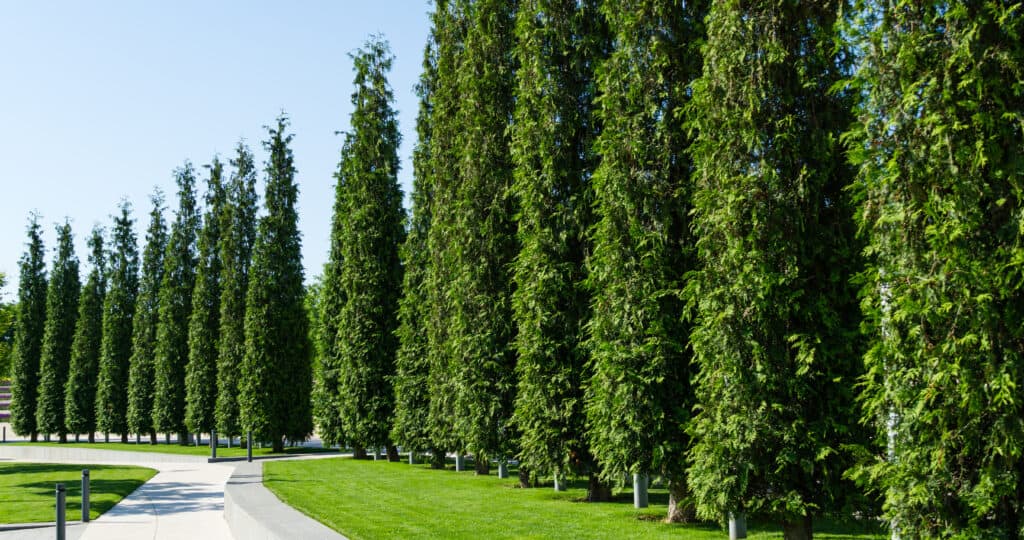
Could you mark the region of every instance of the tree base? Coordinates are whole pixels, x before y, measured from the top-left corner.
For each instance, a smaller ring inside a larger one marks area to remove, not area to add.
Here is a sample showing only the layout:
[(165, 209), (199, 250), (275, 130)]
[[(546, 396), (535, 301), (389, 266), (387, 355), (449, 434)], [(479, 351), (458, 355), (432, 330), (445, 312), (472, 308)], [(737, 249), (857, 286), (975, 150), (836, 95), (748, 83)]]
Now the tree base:
[(476, 475), (489, 475), (490, 465), (489, 459), (482, 455), (478, 455), (474, 456), (474, 470)]
[(797, 519), (792, 521), (784, 522), (782, 527), (784, 540), (812, 540), (813, 535), (812, 528), (812, 521), (810, 516), (805, 516), (801, 519)]
[(353, 448), (353, 458), (356, 459), (363, 460), (368, 459), (368, 454), (365, 447), (358, 446)]
[(665, 520), (668, 523), (688, 523), (694, 521), (696, 516), (696, 511), (692, 501), (688, 499), (688, 488), (687, 483), (683, 480), (678, 480), (668, 479), (669, 496), (668, 511)]
[(588, 480), (587, 501), (590, 502), (607, 502), (611, 500), (612, 494), (611, 486), (607, 483), (602, 481), (598, 475), (591, 473)]
[(400, 461), (400, 458), (397, 447), (393, 445), (387, 445), (386, 450), (387, 460), (390, 462), (396, 462)]

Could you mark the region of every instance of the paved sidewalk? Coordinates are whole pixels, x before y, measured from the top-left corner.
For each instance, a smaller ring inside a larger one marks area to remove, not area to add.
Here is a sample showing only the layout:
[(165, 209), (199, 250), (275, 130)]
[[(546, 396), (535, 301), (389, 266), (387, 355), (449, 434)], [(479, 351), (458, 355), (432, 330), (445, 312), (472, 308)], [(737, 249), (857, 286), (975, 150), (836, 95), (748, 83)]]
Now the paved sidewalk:
[[(224, 519), (224, 486), (234, 469), (234, 464), (152, 462), (153, 455), (129, 452), (105, 452), (103, 462), (149, 467), (160, 471), (153, 478), (97, 519), (84, 526), (78, 525), (68, 528), (68, 538), (86, 540), (133, 539), (186, 539), (199, 538), (217, 540), (231, 540), (232, 536)], [(55, 537), (52, 527), (0, 532), (0, 540), (30, 540)], [(61, 462), (50, 453), (45, 461)], [(23, 461), (40, 461), (20, 457)], [(78, 460), (70, 459), (64, 462), (74, 463)], [(0, 447), (0, 460), (4, 457)]]

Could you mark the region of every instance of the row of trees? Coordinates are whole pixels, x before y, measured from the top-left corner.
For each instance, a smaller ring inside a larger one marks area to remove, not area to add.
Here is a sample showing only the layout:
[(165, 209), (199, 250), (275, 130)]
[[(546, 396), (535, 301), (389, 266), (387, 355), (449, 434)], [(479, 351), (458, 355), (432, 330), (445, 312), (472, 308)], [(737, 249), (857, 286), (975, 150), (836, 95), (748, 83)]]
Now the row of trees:
[[(475, 454), (478, 472), (486, 474), (489, 458), (519, 458), (525, 468), (552, 475), (589, 474), (594, 497), (602, 495), (601, 481), (626, 473), (663, 475), (670, 487), (670, 520), (746, 513), (780, 521), (788, 538), (810, 538), (813, 517), (833, 512), (872, 511), (863, 493), (878, 495), (894, 529), (905, 536), (1017, 536), (1024, 506), (1024, 425), (1022, 409), (1020, 179), (1024, 173), (1024, 101), (1020, 96), (1024, 21), (1020, 2), (678, 2), (437, 0), (420, 83), (411, 221), (404, 232), (398, 228), (394, 116), (386, 76), (391, 56), (377, 43), (358, 53), (355, 110), (339, 168), (331, 256), (314, 305), (320, 356), (314, 409), (326, 439), (362, 447), (387, 445)], [(402, 269), (402, 298), (393, 296)]]
[(33, 215), (28, 230), (28, 248), (20, 263), (19, 306), (14, 345), (12, 423), (15, 431), (36, 440), (38, 433), (57, 434), (62, 443), (68, 434), (116, 433), (127, 443), (129, 433), (146, 434), (154, 445), (157, 432), (176, 433), (183, 444), (190, 433), (219, 432), (230, 437), (249, 430), (280, 448), (283, 437), (302, 439), (313, 430), (309, 402), (311, 374), (297, 218), (295, 172), (284, 115), (268, 130), (266, 176), (266, 215), (257, 222), (256, 169), (251, 151), (239, 143), (229, 179), (224, 180), (224, 167), (216, 157), (209, 166), (205, 216), (201, 216), (195, 193), (196, 171), (189, 162), (175, 172), (179, 205), (169, 229), (164, 217), (164, 201), (161, 192), (154, 193), (141, 268), (130, 205), (123, 202), (106, 246), (104, 230), (95, 228), (90, 237), (89, 273), (82, 287), (69, 222), (58, 226), (58, 247), (50, 273), (46, 271), (39, 219)]

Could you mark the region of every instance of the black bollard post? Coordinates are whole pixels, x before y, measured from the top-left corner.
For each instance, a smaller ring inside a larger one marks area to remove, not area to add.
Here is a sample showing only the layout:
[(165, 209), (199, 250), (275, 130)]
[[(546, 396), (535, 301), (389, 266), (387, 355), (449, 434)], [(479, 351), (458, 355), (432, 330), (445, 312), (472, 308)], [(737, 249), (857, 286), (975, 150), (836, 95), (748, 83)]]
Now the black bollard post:
[(90, 521), (90, 473), (89, 469), (82, 469), (81, 488), (81, 508), (82, 522), (86, 523)]
[(247, 435), (247, 461), (252, 463), (252, 432), (248, 430)]
[(65, 494), (65, 484), (61, 483), (56, 483), (56, 536), (57, 540), (66, 540), (65, 519), (66, 503)]
[(211, 438), (210, 442), (211, 450), (211, 458), (216, 459), (217, 455), (217, 449), (218, 443), (217, 434), (214, 429), (211, 433)]

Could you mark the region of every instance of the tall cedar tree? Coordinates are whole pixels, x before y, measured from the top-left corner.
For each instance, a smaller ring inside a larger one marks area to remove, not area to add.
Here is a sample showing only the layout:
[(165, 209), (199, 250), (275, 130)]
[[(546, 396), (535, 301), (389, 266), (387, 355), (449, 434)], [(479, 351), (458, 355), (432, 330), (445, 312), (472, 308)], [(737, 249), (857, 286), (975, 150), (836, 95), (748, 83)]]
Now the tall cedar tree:
[(129, 417), (130, 359), (133, 351), (132, 334), (139, 288), (139, 262), (136, 236), (133, 229), (134, 221), (130, 216), (131, 208), (127, 202), (121, 205), (121, 215), (114, 220), (113, 236), (109, 254), (108, 287), (103, 309), (103, 335), (101, 346), (99, 376), (95, 406), (98, 429), (106, 433), (114, 432), (122, 435), (122, 442), (126, 442), (129, 429)]
[(685, 470), (689, 439), (684, 432), (694, 400), (689, 380), (692, 374), (686, 340), (688, 325), (681, 317), (683, 305), (679, 293), (687, 273), (694, 268), (693, 241), (689, 232), (691, 165), (685, 153), (691, 141), (680, 124), (689, 93), (689, 83), (700, 74), (699, 42), (702, 38), (706, 3), (651, 0), (627, 3), (608, 1), (601, 4), (617, 46), (598, 71), (599, 101), (598, 117), (604, 125), (595, 145), (602, 160), (594, 175), (596, 225), (588, 280), (593, 294), (588, 343), (594, 371), (586, 397), (590, 447), (608, 475), (616, 478), (623, 473), (664, 475), (670, 486), (669, 520), (678, 521), (688, 518), (683, 502), (688, 492)]
[(71, 355), (71, 349), (77, 317), (80, 291), (79, 262), (74, 252), (73, 238), (70, 223), (66, 221), (57, 227), (58, 242), (47, 293), (46, 306), (47, 315), (40, 359), (38, 399), (36, 413), (36, 421), (39, 431), (44, 434), (57, 433), (61, 442), (66, 442), (66, 430), (64, 418), (65, 406), (65, 390)]
[(155, 351), (155, 381), (153, 407), (153, 422), (155, 430), (166, 433), (178, 433), (180, 444), (187, 444), (187, 435), (185, 423), (185, 369), (188, 359), (188, 324), (190, 319), (197, 261), (196, 243), (198, 231), (201, 226), (195, 195), (195, 176), (193, 166), (188, 162), (174, 172), (179, 190), (179, 207), (172, 225), (164, 259), (164, 270), (159, 295), (159, 309)]
[(156, 435), (152, 415), (155, 372), (155, 355), (159, 310), (159, 293), (164, 273), (164, 259), (167, 243), (167, 227), (163, 217), (164, 199), (162, 192), (157, 190), (151, 198), (152, 206), (143, 255), (142, 267), (132, 331), (132, 346), (128, 369), (127, 422), (129, 429), (137, 434), (149, 433), (151, 444), (156, 444)]
[(301, 242), (297, 224), (296, 204), (298, 193), (292, 152), (288, 145), (293, 137), (286, 133), (288, 118), (282, 114), (277, 120), (276, 127), (268, 127), (270, 140), (263, 142), (270, 155), (266, 167), (266, 215), (260, 219), (255, 243), (246, 303), (245, 332), (245, 353), (240, 373), (239, 398), (241, 425), (262, 440), (271, 440), (275, 451), (283, 451), (283, 437), (293, 440), (304, 440), (312, 430), (311, 394), (312, 384), (311, 360), (312, 352), (304, 303), (303, 269), (301, 259)]
[(217, 431), (230, 437), (242, 433), (239, 421), (238, 388), (239, 369), (245, 352), (245, 299), (249, 281), (249, 272), (256, 229), (257, 196), (256, 191), (256, 170), (252, 153), (246, 145), (240, 142), (237, 147), (235, 157), (230, 163), (234, 169), (226, 189), (228, 202), (222, 217), (220, 242), (221, 276), (220, 323), (217, 368), (217, 397), (215, 414)]
[[(326, 297), (324, 293), (324, 274), (313, 278), (311, 283), (306, 287), (305, 307), (310, 324), (309, 334), (313, 349), (312, 370), (313, 368), (312, 413), (317, 433), (326, 446), (344, 444), (345, 440), (341, 428), (340, 409), (334, 404), (337, 397), (337, 380), (336, 371), (328, 372), (324, 361), (329, 343), (324, 334), (325, 327), (321, 318), (324, 312), (323, 303)], [(325, 271), (329, 268), (329, 263), (324, 266)]]
[[(588, 372), (584, 327), (589, 315), (589, 295), (584, 286), (589, 229), (593, 226), (591, 176), (597, 162), (591, 148), (598, 129), (592, 115), (595, 94), (594, 67), (607, 49), (607, 32), (596, 0), (523, 0), (520, 4), (516, 28), (518, 66), (515, 115), (512, 130), (512, 154), (515, 166), (513, 190), (520, 207), (517, 223), (520, 248), (513, 267), (516, 288), (513, 297), (516, 336), (518, 390), (514, 417), (521, 434), (520, 461), (535, 470), (560, 474), (590, 474), (595, 483), (598, 472), (585, 438), (584, 390)], [(589, 498), (606, 498), (610, 492), (592, 489)]]
[(949, 3), (899, 1), (882, 4), (862, 3), (858, 47), (865, 55), (853, 83), (867, 97), (852, 135), (854, 162), (861, 166), (857, 186), (861, 230), (868, 244), (862, 292), (872, 344), (867, 355), (863, 397), (866, 421), (876, 428), (880, 445), (889, 444), (890, 458), (862, 471), (872, 487), (885, 494), (884, 511), (901, 537), (1016, 538), (1024, 536), (1024, 335), (1024, 311), (1021, 180), (1024, 176), (1024, 70), (1024, 3), (991, 1)]
[(87, 433), (91, 443), (96, 426), (96, 395), (102, 331), (103, 306), (106, 289), (107, 270), (102, 227), (95, 227), (88, 241), (90, 272), (79, 298), (77, 322), (73, 338), (68, 379), (65, 388), (65, 426), (68, 432), (76, 434), (76, 441), (80, 433)]
[(433, 103), (437, 74), (437, 35), (432, 31), (424, 52), (423, 69), (416, 91), (420, 100), (416, 123), (417, 139), (412, 158), (413, 174), (412, 208), (407, 238), (400, 251), (404, 272), (398, 315), (399, 326), (396, 332), (400, 344), (396, 354), (394, 383), (395, 405), (391, 437), (394, 442), (410, 450), (431, 450), (435, 465), (439, 465), (442, 451), (430, 437), (428, 421), (431, 397), (428, 392), (429, 365), (427, 327), (429, 315), (428, 292), (425, 287), (430, 258), (427, 241), (431, 224), (431, 208), (433, 199), (431, 153)]
[(199, 262), (192, 299), (192, 311), (188, 329), (188, 362), (186, 366), (186, 389), (185, 424), (192, 433), (212, 432), (215, 428), (215, 411), (217, 396), (217, 376), (222, 264), (219, 250), (227, 206), (225, 190), (221, 179), (223, 170), (221, 162), (215, 157), (209, 167), (210, 173), (206, 198), (206, 214), (198, 242)]
[(354, 110), (350, 119), (351, 131), (346, 134), (336, 179), (336, 197), (332, 245), (340, 248), (340, 252), (333, 250), (329, 264), (335, 269), (324, 283), (324, 294), (341, 300), (328, 301), (326, 305), (340, 307), (338, 312), (322, 312), (321, 319), (334, 318), (337, 336), (328, 336), (334, 343), (323, 360), (336, 368), (342, 428), (347, 440), (355, 449), (388, 445), (394, 397), (391, 384), (397, 347), (397, 311), (403, 273), (397, 251), (405, 236), (401, 189), (398, 183), (400, 133), (393, 104), (394, 96), (387, 79), (393, 60), (387, 42), (373, 37), (353, 55), (356, 89), (352, 96)]
[(689, 297), (699, 317), (691, 339), (699, 372), (695, 380), (699, 404), (693, 427), (696, 442), (691, 453), (691, 482), (701, 517), (720, 520), (727, 512), (742, 512), (781, 522), (786, 539), (811, 538), (811, 517), (837, 509), (852, 490), (841, 478), (851, 461), (848, 447), (860, 440), (852, 389), (862, 370), (856, 291), (849, 281), (859, 262), (849, 198), (843, 191), (852, 176), (839, 147), (838, 134), (851, 123), (849, 98), (829, 91), (848, 69), (849, 52), (834, 44), (839, 1), (761, 3), (715, 2), (708, 17), (703, 76), (694, 85), (694, 99), (688, 112), (697, 135), (692, 151), (695, 166), (694, 225), (701, 268), (689, 286)]
[(430, 164), (432, 171), (431, 225), (427, 235), (429, 259), (424, 279), (428, 317), (426, 324), (428, 373), (427, 388), (430, 399), (428, 414), (429, 438), (443, 450), (461, 450), (463, 446), (453, 427), (455, 416), (455, 380), (451, 375), (454, 369), (453, 343), (450, 329), (452, 314), (450, 289), (454, 255), (458, 246), (453, 240), (453, 228), (459, 215), (455, 202), (455, 192), (459, 182), (457, 137), (459, 132), (456, 119), (461, 99), (458, 87), (458, 74), (467, 25), (466, 0), (438, 0), (432, 17), (433, 23), (432, 33), (437, 41), (437, 71), (431, 120)]
[(488, 456), (505, 457), (514, 453), (511, 420), (515, 390), (514, 324), (512, 320), (511, 297), (513, 287), (510, 268), (517, 246), (511, 196), (512, 166), (509, 146), (508, 127), (512, 115), (514, 2), (495, 0), (475, 0), (467, 5), (468, 29), (457, 78), (461, 103), (456, 116), (459, 181), (455, 188), (456, 218), (451, 229), (454, 255), (450, 272), (450, 297), (452, 313), (449, 338), (453, 361), (450, 376), (456, 381), (454, 428), (465, 448), (476, 456), (477, 474), (488, 474)]
[(27, 231), (28, 241), (26, 251), (19, 262), (19, 277), (18, 306), (11, 366), (12, 386), (12, 401), (10, 407), (12, 429), (17, 434), (30, 436), (31, 441), (35, 443), (39, 431), (36, 422), (37, 395), (39, 382), (39, 365), (46, 318), (46, 295), (48, 287), (44, 248), (38, 215), (32, 213)]

